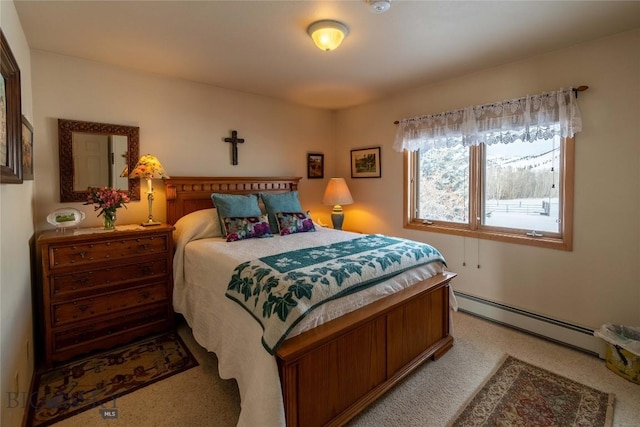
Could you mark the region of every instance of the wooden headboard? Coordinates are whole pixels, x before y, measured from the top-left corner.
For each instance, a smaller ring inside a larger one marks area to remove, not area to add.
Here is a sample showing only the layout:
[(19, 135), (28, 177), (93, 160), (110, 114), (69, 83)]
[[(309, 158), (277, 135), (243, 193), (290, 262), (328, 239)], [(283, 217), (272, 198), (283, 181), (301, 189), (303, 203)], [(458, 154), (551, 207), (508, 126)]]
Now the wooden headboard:
[(166, 222), (173, 225), (181, 217), (195, 211), (214, 207), (210, 193), (245, 194), (256, 194), (261, 192), (270, 193), (282, 193), (297, 190), (300, 177), (174, 177), (165, 180), (166, 196)]

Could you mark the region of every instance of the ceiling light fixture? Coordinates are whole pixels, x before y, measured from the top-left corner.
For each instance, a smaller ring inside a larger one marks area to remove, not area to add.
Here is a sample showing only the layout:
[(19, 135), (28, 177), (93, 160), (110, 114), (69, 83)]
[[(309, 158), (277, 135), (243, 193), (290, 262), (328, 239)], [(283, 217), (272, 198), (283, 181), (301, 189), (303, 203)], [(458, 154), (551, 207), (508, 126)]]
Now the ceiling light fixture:
[(371, 12), (379, 14), (383, 13), (390, 9), (391, 5), (390, 0), (366, 0), (369, 5)]
[(345, 37), (349, 34), (349, 30), (347, 26), (340, 22), (332, 20), (321, 20), (313, 23), (308, 27), (307, 31), (318, 48), (324, 51), (331, 51), (339, 47)]

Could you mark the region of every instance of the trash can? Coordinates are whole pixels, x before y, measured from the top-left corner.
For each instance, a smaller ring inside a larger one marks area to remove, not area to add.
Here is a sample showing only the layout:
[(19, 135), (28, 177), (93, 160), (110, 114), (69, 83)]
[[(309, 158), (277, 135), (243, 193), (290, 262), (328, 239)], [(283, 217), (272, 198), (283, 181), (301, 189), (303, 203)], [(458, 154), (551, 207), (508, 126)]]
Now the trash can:
[(605, 324), (598, 330), (594, 331), (594, 336), (601, 338), (607, 342), (607, 346), (605, 355), (607, 368), (624, 378), (637, 384), (640, 384), (640, 327), (634, 327), (611, 324)]

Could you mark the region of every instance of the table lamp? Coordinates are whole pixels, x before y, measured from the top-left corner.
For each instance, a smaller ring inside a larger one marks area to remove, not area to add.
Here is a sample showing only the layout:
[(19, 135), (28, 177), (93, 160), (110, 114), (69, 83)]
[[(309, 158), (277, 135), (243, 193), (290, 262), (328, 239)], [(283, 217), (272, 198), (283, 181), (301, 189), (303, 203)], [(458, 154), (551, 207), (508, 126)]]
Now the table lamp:
[(341, 230), (344, 219), (344, 214), (342, 209), (342, 205), (350, 204), (354, 202), (344, 178), (331, 178), (328, 183), (323, 196), (323, 204), (330, 205), (334, 205), (331, 216), (334, 229)]
[(141, 157), (131, 173), (129, 175), (130, 179), (138, 178), (147, 180), (148, 186), (148, 206), (149, 212), (148, 221), (141, 224), (141, 225), (146, 226), (159, 225), (161, 222), (154, 221), (152, 213), (153, 196), (152, 179), (161, 179), (170, 178), (157, 158), (154, 156), (148, 154)]

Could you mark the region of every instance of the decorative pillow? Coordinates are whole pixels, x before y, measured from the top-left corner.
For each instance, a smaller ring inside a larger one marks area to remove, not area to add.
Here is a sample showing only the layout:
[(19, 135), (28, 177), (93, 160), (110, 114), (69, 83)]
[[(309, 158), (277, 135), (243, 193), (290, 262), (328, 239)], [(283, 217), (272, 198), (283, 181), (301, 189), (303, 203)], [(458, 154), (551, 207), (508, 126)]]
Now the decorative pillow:
[(224, 194), (216, 193), (212, 193), (211, 197), (214, 205), (217, 208), (222, 231), (223, 235), (226, 236), (226, 230), (223, 218), (232, 217), (260, 217), (262, 214), (258, 204), (258, 199), (255, 194), (244, 195)]
[(277, 212), (276, 216), (281, 236), (304, 232), (311, 232), (316, 231), (313, 222), (308, 213), (298, 212)]
[(227, 235), (227, 242), (235, 241), (254, 238), (273, 237), (271, 229), (268, 222), (267, 215), (262, 215), (258, 217), (226, 217), (223, 219)]
[(269, 223), (272, 230), (278, 230), (278, 222), (276, 218), (276, 212), (302, 212), (302, 208), (298, 199), (298, 191), (292, 191), (290, 192), (273, 194), (269, 193), (260, 193), (260, 196), (265, 206), (269, 219)]

